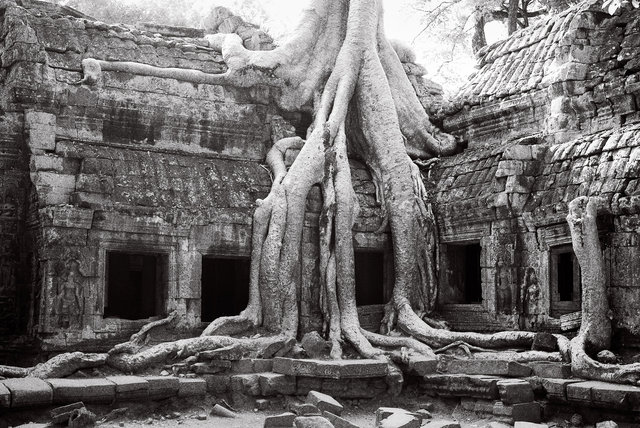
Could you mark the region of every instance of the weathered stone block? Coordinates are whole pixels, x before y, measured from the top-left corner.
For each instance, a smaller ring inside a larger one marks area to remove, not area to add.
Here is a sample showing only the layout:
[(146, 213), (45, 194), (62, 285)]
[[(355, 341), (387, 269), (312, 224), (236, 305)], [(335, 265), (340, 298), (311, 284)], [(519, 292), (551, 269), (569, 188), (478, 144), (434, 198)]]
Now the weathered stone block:
[(179, 383), (178, 396), (180, 397), (199, 396), (206, 395), (207, 389), (207, 383), (204, 379), (196, 378), (179, 378)]
[(179, 378), (171, 376), (146, 376), (145, 379), (148, 384), (148, 394), (150, 399), (157, 400), (175, 396), (179, 393), (180, 382)]
[(314, 360), (310, 359), (306, 360), (277, 357), (273, 363), (273, 372), (290, 375), (340, 379), (345, 378), (383, 377), (387, 375), (388, 371), (387, 363), (375, 360)]
[(268, 396), (280, 394), (285, 395), (292, 395), (296, 393), (296, 381), (294, 377), (275, 373), (259, 373), (259, 382), (261, 395)]
[(148, 382), (143, 378), (136, 376), (110, 376), (105, 378), (115, 384), (116, 400), (131, 400), (144, 399), (148, 398)]
[(0, 408), (9, 408), (11, 405), (11, 394), (8, 388), (2, 383), (0, 383)]
[(511, 404), (532, 402), (534, 399), (534, 395), (533, 390), (529, 382), (519, 379), (501, 380), (497, 382), (498, 389), (502, 402), (506, 404)]
[(530, 376), (532, 371), (530, 367), (513, 361), (495, 360), (476, 360), (471, 359), (467, 360), (454, 360), (450, 361), (446, 371), (449, 373), (455, 373), (471, 375), (506, 376), (511, 377), (525, 377)]
[(231, 376), (231, 380), (230, 387), (232, 392), (245, 394), (251, 396), (259, 396), (261, 393), (259, 378), (261, 377), (257, 374), (239, 374)]
[(438, 364), (437, 358), (432, 358), (420, 355), (411, 355), (408, 359), (407, 364), (409, 371), (419, 376), (422, 376), (436, 373)]
[(288, 412), (276, 415), (266, 416), (264, 424), (264, 428), (291, 428), (294, 422), (297, 417), (294, 413)]
[(570, 364), (554, 362), (533, 362), (527, 364), (532, 368), (534, 376), (538, 376), (544, 378), (568, 379), (571, 375), (571, 368)]
[(579, 380), (571, 379), (542, 379), (542, 385), (547, 394), (548, 398), (553, 401), (567, 401), (567, 386), (574, 383), (579, 382)]
[(539, 403), (535, 402), (525, 403), (521, 403), (510, 405), (506, 405), (499, 401), (494, 404), (494, 415), (499, 416), (504, 416), (510, 418), (511, 422), (519, 421), (534, 422), (541, 422), (541, 408)]
[(455, 396), (470, 397), (486, 399), (496, 399), (499, 397), (497, 385), (499, 378), (481, 375), (445, 374), (437, 374), (433, 375), (424, 376), (424, 381), (422, 384), (422, 388), (440, 395), (447, 396)]
[(90, 379), (78, 379), (75, 380), (84, 386), (84, 397), (82, 401), (86, 403), (90, 402), (93, 403), (109, 403), (115, 400), (116, 392), (114, 383), (104, 378), (94, 378)]
[(376, 410), (376, 423), (378, 423), (392, 415), (397, 413), (406, 414), (417, 418), (421, 417), (417, 414), (401, 408), (387, 407), (381, 407)]
[(64, 170), (63, 163), (63, 158), (58, 156), (50, 155), (35, 155), (31, 157), (31, 167), (32, 171), (53, 171), (60, 172)]
[(77, 379), (63, 379), (51, 378), (46, 381), (51, 385), (53, 393), (53, 403), (57, 404), (60, 403), (64, 403), (75, 402), (83, 400), (85, 393), (85, 386)]
[(323, 411), (322, 414), (326, 419), (330, 421), (332, 425), (336, 428), (359, 428), (358, 426), (339, 416), (327, 411)]
[(321, 416), (299, 416), (294, 420), (294, 424), (296, 428), (333, 428), (333, 425), (325, 418)]
[(320, 411), (328, 411), (339, 416), (342, 414), (344, 407), (332, 397), (326, 394), (316, 391), (310, 391), (307, 396), (306, 401), (311, 404), (315, 405)]
[(207, 391), (215, 394), (219, 394), (226, 393), (230, 388), (230, 375), (202, 375), (203, 378), (206, 382), (207, 387)]
[(51, 404), (53, 399), (53, 392), (51, 386), (43, 380), (38, 378), (28, 378), (23, 378), (7, 379), (3, 381), (4, 385), (11, 393), (11, 408), (35, 406)]

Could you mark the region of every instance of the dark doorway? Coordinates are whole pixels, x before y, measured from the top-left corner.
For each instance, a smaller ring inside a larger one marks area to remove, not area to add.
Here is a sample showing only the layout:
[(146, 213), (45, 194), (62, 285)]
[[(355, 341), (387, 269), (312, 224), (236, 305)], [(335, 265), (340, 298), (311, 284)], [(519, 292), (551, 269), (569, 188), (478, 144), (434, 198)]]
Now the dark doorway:
[(446, 287), (442, 290), (444, 303), (473, 304), (478, 304), (482, 302), (481, 259), (481, 247), (479, 243), (472, 243), (470, 244), (448, 244), (445, 249), (446, 265)]
[(107, 269), (106, 294), (104, 313), (104, 317), (114, 317), (133, 320), (148, 318), (163, 314), (165, 287), (165, 282), (163, 278), (163, 270), (166, 264), (166, 257), (158, 254), (142, 254), (119, 252), (107, 252)]
[(580, 267), (570, 244), (551, 248), (550, 253), (550, 267), (551, 311), (551, 315), (555, 317), (569, 313), (581, 310), (581, 276)]
[(202, 260), (201, 291), (201, 320), (208, 323), (219, 317), (239, 314), (248, 304), (250, 272), (250, 258), (218, 258), (205, 256)]
[(386, 303), (384, 293), (384, 253), (381, 251), (371, 251), (357, 250), (354, 255), (356, 291), (356, 306), (378, 305)]

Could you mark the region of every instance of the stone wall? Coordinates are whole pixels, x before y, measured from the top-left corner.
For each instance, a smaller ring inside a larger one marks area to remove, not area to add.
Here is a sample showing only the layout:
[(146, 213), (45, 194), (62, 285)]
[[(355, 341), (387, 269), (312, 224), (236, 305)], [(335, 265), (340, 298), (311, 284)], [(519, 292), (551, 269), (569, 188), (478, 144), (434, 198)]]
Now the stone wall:
[[(7, 144), (13, 182), (3, 176), (0, 188), (4, 193), (17, 188), (23, 192), (4, 198), (17, 206), (6, 210), (14, 223), (2, 223), (3, 236), (8, 234), (15, 255), (3, 260), (3, 268), (32, 260), (33, 274), (25, 278), (27, 310), (18, 314), (12, 309), (19, 295), (15, 282), (0, 293), (0, 302), (13, 310), (0, 312), (14, 323), (22, 316), (49, 350), (107, 348), (148, 321), (105, 316), (106, 276), (109, 252), (156, 254), (163, 265), (161, 275), (165, 289), (160, 316), (177, 309), (181, 316), (181, 327), (188, 331), (202, 327), (200, 319), (202, 256), (246, 257), (250, 255), (252, 217), (256, 199), (267, 196), (272, 181), (263, 161), (273, 138), (305, 133), (309, 120), (304, 113), (280, 112), (274, 106), (275, 89), (267, 87), (243, 88), (190, 83), (172, 79), (105, 71), (97, 86), (79, 85), (82, 58), (140, 62), (160, 67), (176, 67), (217, 74), (227, 70), (220, 53), (210, 49), (200, 30), (161, 27), (145, 24), (138, 28), (100, 23), (50, 4), (24, 0), (0, 2), (3, 41), (2, 62), (3, 144)], [(303, 242), (301, 296), (302, 332), (320, 327), (317, 264), (318, 239), (317, 222), (321, 207), (320, 190), (315, 188), (308, 200)], [(389, 250), (387, 233), (377, 231), (382, 221), (371, 177), (364, 166), (354, 161), (352, 171), (361, 211), (356, 226), (356, 248)], [(218, 31), (263, 34), (219, 10)], [(245, 41), (269, 48), (270, 38), (250, 36)], [(297, 153), (289, 152), (286, 162), (292, 162)]]

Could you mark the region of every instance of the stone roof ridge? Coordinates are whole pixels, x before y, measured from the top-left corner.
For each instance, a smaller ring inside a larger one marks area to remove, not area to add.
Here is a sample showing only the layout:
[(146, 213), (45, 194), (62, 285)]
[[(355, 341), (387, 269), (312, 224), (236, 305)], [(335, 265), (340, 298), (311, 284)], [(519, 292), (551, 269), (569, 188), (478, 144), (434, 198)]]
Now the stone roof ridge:
[(506, 39), (497, 42), (480, 50), (477, 56), (478, 62), (476, 71), (470, 77), (468, 83), (463, 86), (453, 100), (451, 114), (460, 109), (463, 104), (476, 105), (485, 99), (500, 98), (527, 92), (547, 85), (548, 74), (554, 71), (554, 60), (558, 60), (558, 48), (571, 44), (577, 30), (584, 27), (588, 28), (599, 25), (588, 12), (604, 12), (596, 4), (598, 0), (587, 0), (564, 11), (541, 20), (529, 27), (519, 30)]
[(148, 39), (153, 39), (161, 44), (169, 43), (169, 46), (194, 45), (198, 48), (208, 48), (209, 44), (204, 38), (204, 34), (227, 33), (235, 33), (242, 38), (244, 46), (251, 50), (269, 50), (275, 47), (273, 38), (257, 25), (248, 22), (225, 7), (219, 6), (212, 8), (202, 22), (203, 28), (187, 27), (146, 22), (141, 22), (134, 24), (106, 23), (68, 6), (63, 6), (40, 0), (1, 0), (0, 3), (11, 3), (26, 9), (32, 14), (40, 18), (65, 19), (76, 22), (76, 26), (82, 26), (86, 29), (93, 29), (114, 32), (117, 37), (132, 40), (138, 44), (151, 44)]

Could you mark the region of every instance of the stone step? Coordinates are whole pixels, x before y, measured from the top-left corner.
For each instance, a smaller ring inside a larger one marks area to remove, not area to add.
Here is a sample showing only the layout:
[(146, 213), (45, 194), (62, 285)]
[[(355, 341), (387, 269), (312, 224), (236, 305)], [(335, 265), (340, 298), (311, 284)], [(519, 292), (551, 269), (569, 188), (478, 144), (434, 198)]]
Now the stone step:
[(532, 368), (517, 362), (501, 360), (487, 360), (465, 359), (454, 359), (442, 363), (442, 367), (447, 373), (458, 374), (496, 376), (513, 377), (527, 377), (532, 375)]
[(454, 374), (431, 374), (423, 377), (423, 381), (421, 387), (428, 392), (443, 396), (467, 397), (497, 400), (499, 397), (497, 382), (502, 378), (492, 376), (480, 375)]
[(17, 378), (0, 381), (0, 408), (7, 407), (15, 408), (55, 404), (67, 404), (82, 401), (86, 403), (110, 403), (116, 401), (149, 400), (157, 400), (175, 396), (184, 397), (205, 395), (207, 390), (207, 384), (204, 379), (196, 378), (180, 378), (169, 376), (150, 376), (146, 377), (132, 376), (111, 376), (104, 378), (84, 378), (80, 379), (60, 378), (55, 378), (43, 380), (38, 378)]
[(596, 381), (584, 381), (566, 384), (566, 395), (568, 402), (588, 406), (600, 407), (610, 409), (633, 411), (640, 411), (640, 387)]
[(354, 360), (328, 360), (306, 359), (296, 359), (280, 357), (276, 357), (273, 362), (273, 372), (278, 373), (295, 376), (299, 376), (325, 378), (337, 379), (385, 377), (388, 373), (388, 365), (384, 362), (377, 360), (370, 359)]

